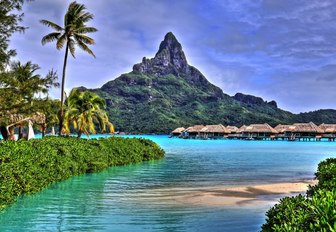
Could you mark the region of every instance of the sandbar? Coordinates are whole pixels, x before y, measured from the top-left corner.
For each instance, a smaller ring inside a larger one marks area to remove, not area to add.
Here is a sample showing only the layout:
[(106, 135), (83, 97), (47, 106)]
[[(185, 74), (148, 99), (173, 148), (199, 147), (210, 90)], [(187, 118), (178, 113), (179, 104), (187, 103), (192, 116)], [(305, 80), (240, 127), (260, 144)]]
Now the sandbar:
[(252, 204), (267, 204), (276, 202), (281, 198), (285, 196), (290, 196), (300, 194), (304, 194), (308, 188), (308, 185), (313, 185), (317, 182), (313, 180), (305, 180), (303, 181), (289, 182), (283, 183), (261, 184), (255, 185), (233, 186), (217, 186), (193, 188), (189, 187), (177, 188), (167, 188), (153, 189), (137, 194), (137, 199), (147, 200), (152, 203), (174, 205), (178, 204), (181, 205), (218, 206), (232, 206)]

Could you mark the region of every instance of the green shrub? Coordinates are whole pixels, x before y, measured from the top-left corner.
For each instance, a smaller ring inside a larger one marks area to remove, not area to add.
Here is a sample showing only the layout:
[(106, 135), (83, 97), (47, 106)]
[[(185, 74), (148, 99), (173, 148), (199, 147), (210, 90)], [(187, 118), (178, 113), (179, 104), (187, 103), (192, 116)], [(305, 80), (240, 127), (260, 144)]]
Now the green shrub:
[(310, 197), (313, 193), (319, 189), (330, 190), (332, 190), (336, 188), (336, 158), (329, 158), (319, 163), (317, 171), (315, 174), (317, 181), (318, 179), (318, 184), (314, 186), (310, 186), (307, 192), (307, 193)]
[(321, 162), (318, 166), (318, 170), (315, 174), (318, 184), (314, 186), (310, 186), (306, 196), (301, 195), (293, 197), (286, 197), (280, 200), (280, 202), (270, 209), (266, 214), (266, 222), (262, 227), (262, 231), (336, 231), (336, 158), (331, 158)]
[(105, 139), (94, 139), (88, 140), (84, 139), (56, 137), (44, 137), (46, 138), (26, 141), (22, 140), (17, 142), (9, 141), (0, 142), (0, 210), (4, 208), (14, 201), (18, 195), (37, 192), (43, 189), (52, 183), (70, 178), (72, 176), (99, 171), (111, 166), (123, 165), (162, 158), (164, 156), (164, 152), (158, 145), (151, 141), (146, 139), (126, 138), (112, 137)]

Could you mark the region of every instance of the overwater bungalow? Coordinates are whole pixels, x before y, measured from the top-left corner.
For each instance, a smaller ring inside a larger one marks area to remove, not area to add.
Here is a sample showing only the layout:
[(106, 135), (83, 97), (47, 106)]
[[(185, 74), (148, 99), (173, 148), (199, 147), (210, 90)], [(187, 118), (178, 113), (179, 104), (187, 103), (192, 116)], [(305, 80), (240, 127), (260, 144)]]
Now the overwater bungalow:
[(180, 128), (176, 128), (176, 129), (172, 131), (170, 136), (173, 137), (178, 137), (182, 135), (182, 134), (185, 130), (185, 128), (183, 127), (178, 127)]
[(228, 138), (235, 138), (239, 136), (238, 132), (239, 128), (235, 126), (227, 126), (226, 129), (228, 130), (229, 134), (228, 133)]
[(336, 124), (324, 124), (324, 123), (319, 126), (319, 127), (323, 132), (323, 133), (322, 137), (324, 138), (328, 138), (329, 141), (335, 141), (336, 137)]
[(284, 125), (280, 124), (273, 128), (268, 123), (260, 124), (252, 124), (248, 126), (244, 125), (239, 128), (232, 126), (228, 126), (226, 127), (221, 124), (215, 125), (196, 125), (186, 128), (180, 127), (171, 132), (171, 137), (189, 138), (196, 139), (225, 139), (223, 138), (234, 139), (259, 140), (264, 140), (268, 139), (275, 140), (281, 139), (291, 141), (297, 140), (308, 141), (313, 140), (320, 141), (323, 137), (331, 141), (336, 141), (336, 124), (321, 124), (319, 127), (312, 122), (308, 123), (296, 123), (292, 125)]
[(322, 138), (323, 130), (321, 129), (316, 125), (312, 122), (308, 122), (310, 123), (296, 123), (292, 126), (285, 129), (285, 133), (289, 136), (288, 139), (292, 141), (294, 140), (298, 140), (300, 141), (301, 139), (305, 141), (313, 139), (319, 140)]
[(238, 139), (242, 139), (242, 134), (244, 130), (245, 130), (247, 126), (245, 125), (243, 125), (239, 128), (238, 129), (236, 133), (236, 138)]
[(278, 139), (279, 138), (283, 140), (287, 139), (291, 136), (291, 132), (289, 132), (295, 129), (295, 126), (291, 125), (284, 125), (280, 124), (278, 125), (274, 128), (278, 133), (276, 138)]
[(245, 125), (241, 126), (237, 131), (237, 133), (241, 133), (245, 130), (247, 126)]
[(230, 133), (238, 133), (236, 132), (240, 129), (238, 127), (234, 126), (227, 126), (226, 128), (229, 132)]
[(185, 138), (200, 138), (200, 133), (201, 131), (204, 127), (204, 125), (196, 125), (189, 127), (182, 133), (182, 137)]
[(278, 133), (274, 128), (272, 128), (269, 124), (265, 123), (266, 124), (252, 124), (246, 127), (242, 132), (242, 138), (249, 139), (254, 139), (258, 140), (267, 139), (274, 139)]
[(203, 139), (220, 139), (228, 136), (229, 132), (230, 134), (229, 130), (225, 129), (227, 128), (221, 124), (217, 124), (219, 125), (207, 125), (201, 129), (200, 133), (200, 137)]

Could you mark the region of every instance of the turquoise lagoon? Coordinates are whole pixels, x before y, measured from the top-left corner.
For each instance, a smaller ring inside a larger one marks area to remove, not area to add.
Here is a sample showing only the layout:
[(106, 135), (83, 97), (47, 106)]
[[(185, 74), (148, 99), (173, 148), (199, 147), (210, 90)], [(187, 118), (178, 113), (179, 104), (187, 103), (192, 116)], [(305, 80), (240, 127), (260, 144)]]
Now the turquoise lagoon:
[(206, 189), (215, 186), (234, 186), (270, 183), (289, 182), (313, 178), (318, 163), (328, 157), (336, 157), (336, 142), (298, 142), (276, 141), (198, 140), (171, 139), (166, 136), (141, 136), (159, 143), (166, 152), (166, 157), (161, 160), (141, 164), (110, 168), (102, 172), (72, 178), (66, 181), (52, 185), (48, 189), (36, 194), (22, 197), (9, 208), (0, 213), (0, 231), (258, 231), (265, 220), (265, 211), (282, 196), (268, 196), (266, 203), (254, 204), (222, 205), (202, 205), (197, 202), (177, 201), (176, 196), (199, 189)]

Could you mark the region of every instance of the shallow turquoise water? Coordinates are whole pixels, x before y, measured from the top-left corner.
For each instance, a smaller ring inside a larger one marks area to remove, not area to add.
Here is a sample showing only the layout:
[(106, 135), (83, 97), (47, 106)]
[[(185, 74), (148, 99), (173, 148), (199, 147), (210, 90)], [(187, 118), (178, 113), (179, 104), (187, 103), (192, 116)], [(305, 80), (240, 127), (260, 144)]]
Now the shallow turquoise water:
[(0, 213), (0, 231), (258, 231), (264, 220), (264, 215), (271, 204), (226, 206), (207, 206), (183, 203), (174, 204), (169, 200), (182, 189), (187, 189), (217, 186), (226, 186), (293, 181), (300, 179), (312, 178), (318, 163), (328, 157), (336, 157), (336, 143), (328, 142), (298, 142), (276, 141), (190, 140), (170, 139), (165, 136), (142, 136), (153, 140), (161, 145), (166, 151), (166, 159), (142, 164), (110, 168), (104, 172), (77, 177), (54, 185), (42, 192), (34, 195), (22, 197), (11, 207)]

